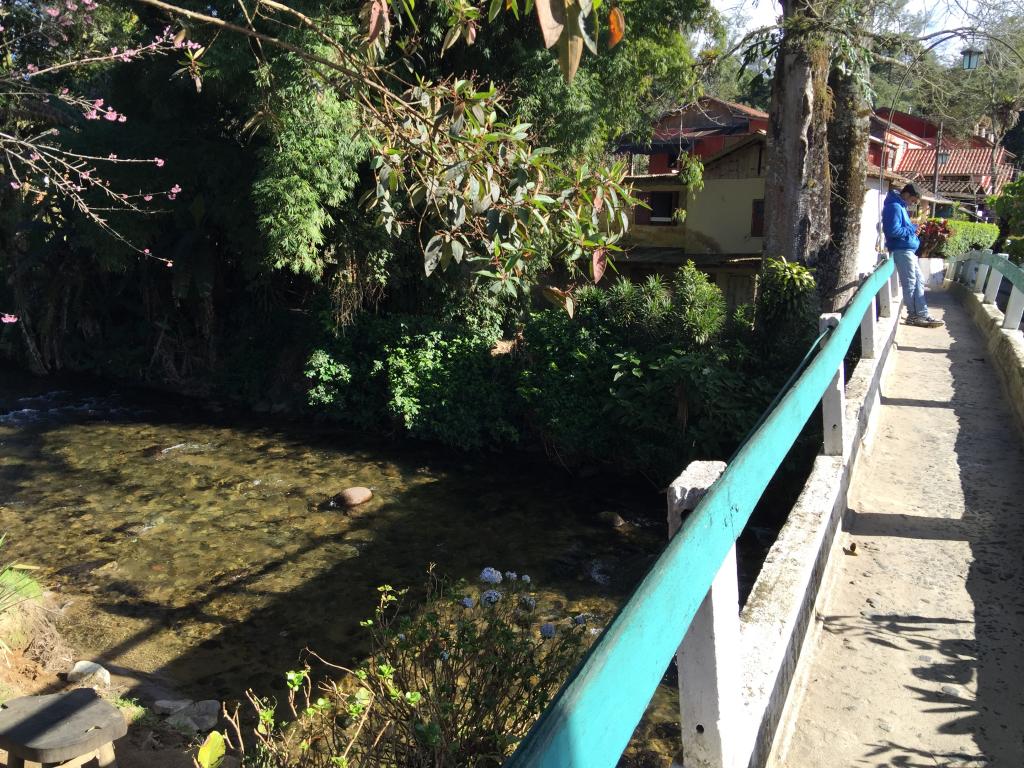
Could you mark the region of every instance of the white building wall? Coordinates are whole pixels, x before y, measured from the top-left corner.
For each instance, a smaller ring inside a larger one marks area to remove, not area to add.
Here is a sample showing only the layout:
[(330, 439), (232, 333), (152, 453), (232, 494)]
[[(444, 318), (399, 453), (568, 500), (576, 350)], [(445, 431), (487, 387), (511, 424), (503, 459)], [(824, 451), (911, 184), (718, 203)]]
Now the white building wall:
[(870, 272), (877, 260), (877, 247), (884, 248), (884, 240), (880, 238), (881, 216), (881, 207), (889, 188), (889, 183), (884, 179), (880, 181), (877, 176), (868, 176), (866, 183), (866, 191), (861, 213), (861, 226), (858, 252), (860, 261), (859, 266), (859, 272)]

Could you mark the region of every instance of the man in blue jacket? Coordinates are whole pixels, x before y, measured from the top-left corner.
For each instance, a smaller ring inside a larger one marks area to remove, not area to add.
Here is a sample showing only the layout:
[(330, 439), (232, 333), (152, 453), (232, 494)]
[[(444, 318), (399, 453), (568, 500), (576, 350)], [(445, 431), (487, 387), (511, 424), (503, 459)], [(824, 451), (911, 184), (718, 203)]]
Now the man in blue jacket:
[(908, 310), (907, 324), (923, 327), (940, 327), (943, 323), (929, 315), (924, 292), (924, 283), (918, 264), (916, 252), (920, 244), (916, 225), (911, 221), (907, 206), (916, 206), (921, 196), (913, 184), (907, 184), (900, 192), (890, 191), (885, 200), (882, 213), (882, 224), (887, 249), (891, 252), (903, 289), (904, 297)]

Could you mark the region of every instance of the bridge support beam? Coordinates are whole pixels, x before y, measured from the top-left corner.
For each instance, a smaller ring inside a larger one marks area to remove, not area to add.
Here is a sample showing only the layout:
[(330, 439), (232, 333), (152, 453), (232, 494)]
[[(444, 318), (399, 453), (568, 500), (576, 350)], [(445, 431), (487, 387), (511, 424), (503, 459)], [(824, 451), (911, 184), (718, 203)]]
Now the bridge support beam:
[[(876, 309), (878, 297), (876, 296), (872, 300), (861, 322), (860, 328), (861, 354), (862, 358), (873, 359), (876, 357), (876, 326), (877, 320), (876, 313)], [(884, 295), (889, 293), (887, 285), (880, 293)], [(861, 273), (862, 280), (868, 276), (867, 273)]]
[[(740, 661), (741, 655), (736, 551), (735, 544), (725, 559), (710, 589), (697, 612), (677, 652), (677, 659), (682, 740), (682, 760), (676, 763), (688, 768), (742, 768), (736, 735), (744, 730)], [(670, 539), (678, 531), (684, 514), (693, 510), (709, 488), (726, 469), (725, 462), (705, 461), (691, 463), (670, 487), (668, 497), (668, 522)]]
[[(829, 456), (842, 456), (844, 448), (843, 423), (845, 408), (845, 387), (844, 364), (841, 362), (829, 386), (825, 391), (821, 400), (823, 424), (824, 447), (823, 454)], [(829, 328), (835, 328), (841, 320), (841, 315), (837, 313), (827, 313), (821, 315), (819, 321), (819, 332), (823, 332)]]

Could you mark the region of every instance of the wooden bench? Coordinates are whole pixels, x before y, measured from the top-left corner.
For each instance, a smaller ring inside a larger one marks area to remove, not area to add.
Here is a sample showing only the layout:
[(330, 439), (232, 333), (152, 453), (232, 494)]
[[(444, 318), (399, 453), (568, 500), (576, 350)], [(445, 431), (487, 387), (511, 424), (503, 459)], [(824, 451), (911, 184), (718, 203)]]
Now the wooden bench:
[(100, 768), (116, 768), (113, 741), (127, 734), (127, 725), (120, 711), (99, 697), (95, 690), (84, 688), (58, 694), (15, 698), (5, 703), (0, 711), (0, 747), (8, 752), (7, 768), (25, 768), (26, 761), (48, 766), (79, 766), (95, 758)]

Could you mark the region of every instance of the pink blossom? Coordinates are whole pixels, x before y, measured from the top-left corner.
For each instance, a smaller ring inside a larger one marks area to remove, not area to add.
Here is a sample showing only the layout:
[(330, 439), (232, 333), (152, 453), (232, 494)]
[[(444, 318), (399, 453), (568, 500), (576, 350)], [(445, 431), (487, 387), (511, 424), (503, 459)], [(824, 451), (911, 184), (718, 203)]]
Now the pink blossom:
[(93, 106), (98, 109), (102, 107), (104, 103), (104, 99), (100, 98), (101, 99), (98, 99), (93, 102)]
[(142, 252), (146, 255), (150, 255), (150, 250), (149, 248), (145, 248)]
[(40, 159), (40, 155), (36, 152), (32, 152), (30, 155), (30, 160), (33, 161), (37, 161)]
[(17, 181), (11, 181), (10, 184), (11, 187), (16, 190), (21, 188), (21, 183)]
[(34, 73), (38, 71), (38, 67), (33, 64), (29, 64), (26, 66), (26, 70), (30, 73)]
[(69, 94), (69, 89), (65, 87), (60, 89), (60, 95), (65, 96)]
[(70, 11), (75, 11), (78, 9), (78, 5), (70, 0), (66, 3), (66, 8)]
[(110, 53), (113, 55), (117, 54), (119, 49), (116, 45), (110, 49)]
[(4, 313), (0, 315), (0, 321), (4, 324), (12, 324), (18, 322), (18, 316), (11, 314)]
[(82, 179), (87, 179), (90, 177), (90, 171), (87, 170), (80, 173)]
[(104, 114), (104, 118), (109, 121), (118, 121), (118, 113), (114, 110), (109, 110)]
[(181, 192), (182, 188), (176, 183), (170, 190), (170, 193), (175, 195)]
[(45, 9), (46, 14), (52, 17), (57, 17), (60, 13), (60, 9), (50, 7)]
[(127, 118), (124, 114), (120, 114), (118, 117), (118, 123), (122, 123), (126, 122)]
[(172, 201), (176, 199), (176, 194), (168, 194), (167, 196), (169, 200), (173, 200)]
[(94, 109), (92, 109), (84, 114), (84, 117), (88, 120), (98, 120), (99, 116), (98, 112)]
[(118, 159), (118, 155), (114, 153), (110, 153), (108, 156), (109, 161), (110, 160), (114, 160)]
[(173, 267), (173, 261), (169, 260), (167, 261), (166, 262), (166, 267), (169, 268)]
[(143, 196), (143, 200), (147, 202), (151, 201), (153, 199), (153, 195), (151, 194), (147, 194)]
[(155, 163), (157, 167), (163, 167), (166, 161), (160, 158), (154, 158), (153, 162)]

